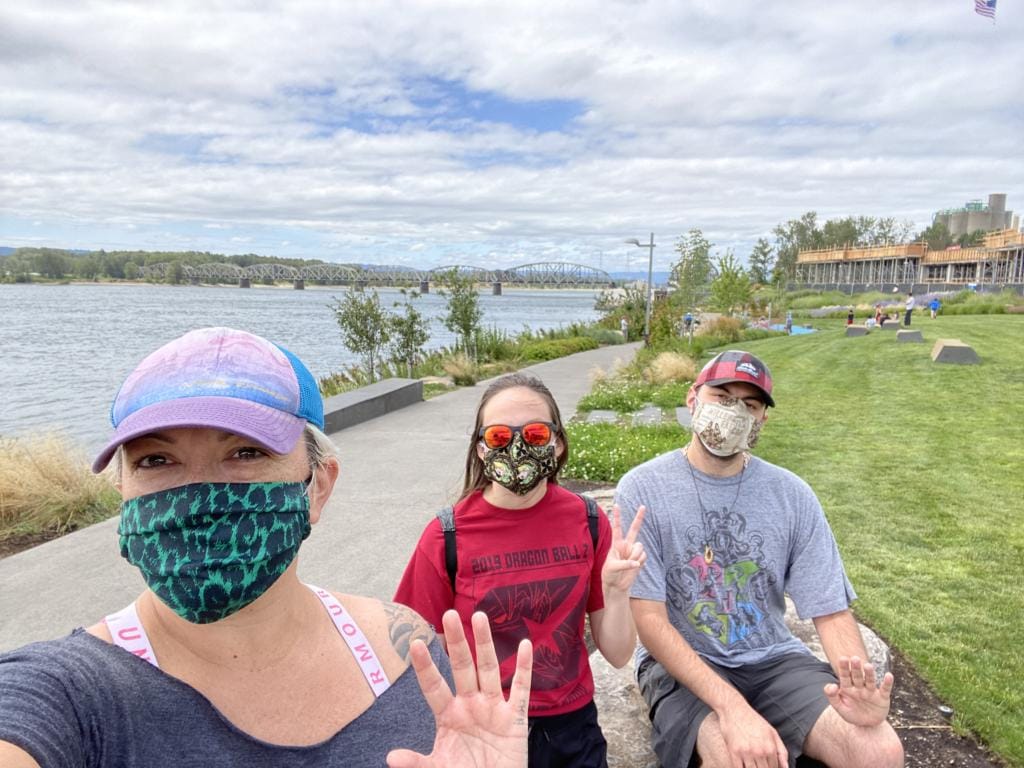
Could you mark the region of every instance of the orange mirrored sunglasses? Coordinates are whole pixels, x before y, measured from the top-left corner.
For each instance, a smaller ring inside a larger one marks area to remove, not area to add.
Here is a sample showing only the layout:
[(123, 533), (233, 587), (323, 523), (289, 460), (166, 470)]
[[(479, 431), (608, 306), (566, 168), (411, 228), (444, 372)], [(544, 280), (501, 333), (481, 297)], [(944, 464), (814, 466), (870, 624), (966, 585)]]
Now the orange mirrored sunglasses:
[(511, 442), (515, 434), (519, 433), (526, 444), (536, 447), (548, 445), (557, 429), (554, 423), (542, 421), (533, 421), (520, 426), (497, 424), (481, 427), (478, 434), (488, 448), (494, 449), (503, 448)]

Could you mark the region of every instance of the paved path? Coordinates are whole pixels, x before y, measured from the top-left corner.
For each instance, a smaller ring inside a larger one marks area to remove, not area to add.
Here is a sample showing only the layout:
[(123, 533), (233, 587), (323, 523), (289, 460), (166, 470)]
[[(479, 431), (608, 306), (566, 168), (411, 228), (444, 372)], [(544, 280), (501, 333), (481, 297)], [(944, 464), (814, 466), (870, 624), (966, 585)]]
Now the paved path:
[[(300, 576), (309, 582), (337, 590), (390, 598), (422, 529), (439, 507), (451, 502), (459, 489), (476, 406), (485, 387), (478, 383), (333, 434), (341, 452), (341, 477), (322, 519), (303, 546), (300, 558)], [(0, 561), (0, 652), (34, 640), (59, 637), (77, 626), (87, 625), (130, 602), (145, 586), (140, 575), (119, 557), (115, 518)], [(631, 360), (638, 343), (603, 348), (532, 366), (529, 370), (550, 386), (566, 420), (574, 413), (577, 401), (590, 390), (589, 372), (595, 367), (610, 368), (617, 359)]]

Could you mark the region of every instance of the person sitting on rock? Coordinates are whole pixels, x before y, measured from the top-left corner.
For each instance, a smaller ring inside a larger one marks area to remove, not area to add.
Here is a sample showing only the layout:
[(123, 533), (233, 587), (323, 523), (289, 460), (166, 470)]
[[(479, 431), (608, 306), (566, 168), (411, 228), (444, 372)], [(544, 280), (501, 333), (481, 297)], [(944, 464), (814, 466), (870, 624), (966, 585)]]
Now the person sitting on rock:
[[(745, 351), (726, 351), (713, 358), (700, 373), (687, 395), (694, 435), (687, 446), (651, 460), (628, 472), (617, 485), (616, 502), (627, 520), (639, 509), (647, 510), (639, 538), (649, 559), (630, 590), (631, 604), (640, 642), (636, 655), (638, 683), (651, 712), (653, 748), (663, 766), (786, 768), (803, 753), (834, 768), (897, 768), (903, 764), (903, 748), (888, 720), (894, 676), (887, 672), (879, 685), (849, 604), (856, 596), (847, 578), (833, 534), (813, 490), (793, 473), (750, 455), (773, 402), (771, 374), (763, 361)], [(801, 617), (812, 619), (830, 665), (816, 659), (784, 622), (784, 592), (791, 596)]]

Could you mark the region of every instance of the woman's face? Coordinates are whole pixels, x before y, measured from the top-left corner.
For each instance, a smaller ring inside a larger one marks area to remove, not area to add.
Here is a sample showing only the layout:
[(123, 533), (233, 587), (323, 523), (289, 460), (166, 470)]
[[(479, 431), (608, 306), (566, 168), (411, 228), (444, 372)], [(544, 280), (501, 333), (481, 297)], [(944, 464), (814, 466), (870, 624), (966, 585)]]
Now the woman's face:
[(226, 483), (287, 482), (301, 482), (309, 479), (310, 471), (305, 441), (301, 438), (290, 453), (282, 455), (272, 453), (249, 438), (210, 428), (176, 428), (149, 434), (125, 443), (120, 488), (123, 499), (127, 499), (188, 484), (204, 482)]
[[(545, 399), (527, 387), (511, 387), (496, 394), (483, 408), (481, 424), (484, 427), (496, 424), (502, 424), (515, 427), (534, 421), (553, 422), (553, 415)], [(560, 456), (564, 449), (560, 436), (556, 440), (556, 455)], [(482, 460), (486, 450), (478, 440), (477, 451)]]

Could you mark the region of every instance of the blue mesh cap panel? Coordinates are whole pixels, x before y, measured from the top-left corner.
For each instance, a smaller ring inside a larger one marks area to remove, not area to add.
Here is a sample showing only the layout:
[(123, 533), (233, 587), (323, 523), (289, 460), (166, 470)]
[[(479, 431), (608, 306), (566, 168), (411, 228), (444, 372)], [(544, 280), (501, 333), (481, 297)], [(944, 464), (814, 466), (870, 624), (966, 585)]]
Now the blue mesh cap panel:
[(279, 345), (275, 345), (283, 352), (292, 365), (298, 382), (300, 396), (299, 407), (296, 415), (322, 430), (324, 429), (324, 420), (323, 401), (316, 381), (312, 374), (297, 356)]

